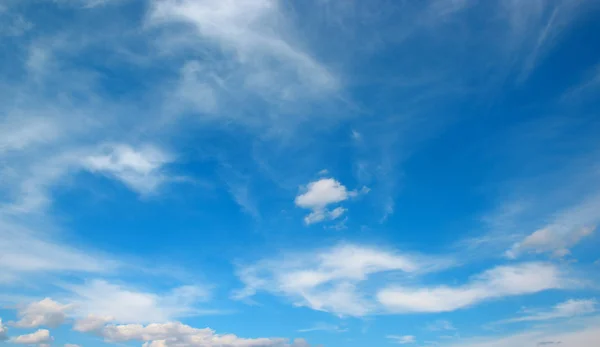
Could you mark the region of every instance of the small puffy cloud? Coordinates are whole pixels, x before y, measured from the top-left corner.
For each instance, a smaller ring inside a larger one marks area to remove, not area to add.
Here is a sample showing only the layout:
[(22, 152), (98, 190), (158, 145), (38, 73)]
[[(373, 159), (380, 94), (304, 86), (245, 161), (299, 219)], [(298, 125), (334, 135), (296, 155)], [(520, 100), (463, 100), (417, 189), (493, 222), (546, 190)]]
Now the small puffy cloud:
[(75, 344), (66, 343), (65, 345), (64, 343), (64, 347), (81, 347), (81, 345)]
[(304, 192), (295, 198), (295, 204), (299, 207), (312, 210), (304, 219), (305, 223), (308, 225), (326, 220), (334, 220), (342, 216), (347, 210), (342, 207), (337, 207), (332, 210), (327, 209), (329, 205), (339, 203), (344, 201), (351, 197), (368, 192), (368, 188), (364, 187), (359, 191), (348, 191), (347, 188), (338, 181), (332, 178), (322, 178), (318, 180), (311, 182), (304, 188)]
[(101, 154), (91, 155), (83, 159), (82, 165), (91, 172), (102, 174), (120, 181), (126, 185), (131, 189), (141, 194), (148, 194), (154, 192), (164, 182), (169, 178), (163, 173), (164, 166), (172, 161), (172, 157), (162, 150), (154, 146), (147, 145), (138, 148), (134, 148), (128, 145), (109, 145), (104, 148)]
[(556, 305), (550, 310), (533, 313), (529, 315), (501, 321), (497, 323), (511, 323), (531, 321), (541, 321), (564, 318), (570, 318), (578, 316), (581, 316), (593, 313), (597, 311), (597, 301), (593, 299), (585, 299), (577, 300), (571, 299)]
[(550, 253), (556, 257), (564, 257), (570, 253), (570, 248), (578, 243), (584, 238), (592, 234), (595, 228), (591, 227), (571, 228), (566, 228), (558, 226), (550, 226), (545, 228), (535, 231), (520, 242), (514, 244), (506, 253), (507, 257), (514, 259), (524, 253)]
[(567, 286), (567, 281), (557, 267), (551, 264), (539, 263), (525, 263), (511, 266), (498, 266), (472, 278), (470, 282), (464, 285), (454, 287), (442, 285), (435, 287), (416, 288), (392, 287), (381, 290), (377, 295), (377, 299), (388, 311), (397, 313), (418, 312), (448, 312), (468, 307), (487, 300), (496, 299), (508, 296), (531, 294), (550, 289), (555, 289)]
[(316, 209), (321, 209), (326, 207), (327, 205), (343, 201), (347, 199), (349, 195), (346, 187), (336, 180), (332, 178), (323, 178), (308, 184), (304, 193), (297, 196), (295, 200), (296, 205), (303, 208)]
[(110, 316), (98, 316), (91, 314), (86, 317), (76, 320), (73, 326), (73, 330), (81, 332), (95, 332), (99, 331), (108, 323), (115, 320)]
[(11, 339), (10, 342), (17, 344), (25, 344), (29, 345), (40, 344), (40, 345), (49, 343), (54, 340), (50, 334), (49, 330), (45, 329), (40, 329), (35, 332), (30, 334), (21, 335)]
[(0, 341), (4, 341), (4, 340), (8, 339), (7, 332), (8, 332), (8, 328), (2, 323), (2, 319), (0, 317)]
[(38, 302), (31, 303), (18, 311), (17, 315), (20, 319), (13, 325), (20, 328), (33, 328), (41, 326), (56, 327), (62, 324), (67, 317), (67, 312), (74, 307), (71, 305), (63, 305), (49, 298), (46, 298)]
[(199, 329), (177, 322), (170, 322), (168, 323), (156, 323), (145, 325), (134, 324), (122, 325), (110, 325), (105, 327), (99, 334), (108, 342), (118, 343), (120, 342), (139, 341), (144, 342), (144, 347), (175, 347), (179, 346), (200, 347), (219, 347), (223, 346), (240, 347), (254, 346), (267, 347), (309, 347), (305, 340), (301, 339), (297, 339), (291, 342), (287, 339), (279, 338), (251, 338), (253, 339), (241, 338), (232, 334), (222, 335), (216, 334), (212, 329), (206, 328)]
[(415, 336), (409, 335), (400, 336), (396, 335), (387, 335), (386, 338), (392, 340), (394, 343), (399, 344), (411, 344), (416, 343), (416, 340)]

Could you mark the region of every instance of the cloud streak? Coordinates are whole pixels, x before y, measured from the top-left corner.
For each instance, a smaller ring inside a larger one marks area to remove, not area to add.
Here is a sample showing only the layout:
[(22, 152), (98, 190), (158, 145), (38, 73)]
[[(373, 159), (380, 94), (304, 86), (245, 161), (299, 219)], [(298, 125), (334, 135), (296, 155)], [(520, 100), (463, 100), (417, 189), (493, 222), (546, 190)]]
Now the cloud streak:
[(419, 288), (399, 287), (392, 286), (381, 290), (377, 293), (377, 300), (391, 313), (448, 312), (469, 307), (481, 302), (504, 297), (531, 294), (551, 289), (559, 289), (568, 286), (569, 281), (561, 271), (552, 264), (540, 263), (524, 263), (516, 265), (498, 266), (473, 277), (467, 284), (457, 287), (443, 286)]
[(532, 313), (532, 314), (510, 319), (500, 321), (498, 323), (502, 324), (524, 322), (531, 322), (542, 321), (565, 318), (570, 318), (584, 315), (588, 315), (597, 311), (597, 304), (596, 300), (590, 299), (583, 299), (579, 300), (571, 299), (554, 306), (551, 310)]

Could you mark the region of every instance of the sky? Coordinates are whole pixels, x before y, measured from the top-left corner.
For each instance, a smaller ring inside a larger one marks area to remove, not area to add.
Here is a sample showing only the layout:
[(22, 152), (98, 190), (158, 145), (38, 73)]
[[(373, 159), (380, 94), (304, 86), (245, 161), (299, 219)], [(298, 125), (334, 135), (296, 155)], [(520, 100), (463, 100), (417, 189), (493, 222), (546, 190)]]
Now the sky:
[(600, 2), (596, 0), (438, 0), (416, 1), (394, 0), (4, 0), (0, 2), (0, 345), (46, 347), (369, 347), (373, 346), (458, 347), (595, 347), (600, 339), (600, 102)]

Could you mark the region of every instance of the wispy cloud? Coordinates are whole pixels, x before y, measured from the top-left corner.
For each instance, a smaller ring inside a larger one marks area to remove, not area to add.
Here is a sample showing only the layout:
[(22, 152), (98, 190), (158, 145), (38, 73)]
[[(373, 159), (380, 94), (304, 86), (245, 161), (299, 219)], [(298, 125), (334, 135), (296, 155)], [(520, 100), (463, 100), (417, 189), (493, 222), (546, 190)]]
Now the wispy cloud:
[(3, 274), (0, 279), (9, 282), (30, 281), (35, 278), (52, 274), (74, 273), (87, 274), (98, 274), (109, 273), (117, 269), (120, 265), (118, 261), (102, 254), (94, 254), (95, 252), (76, 248), (42, 235), (38, 232), (12, 222), (8, 218), (0, 219), (0, 268)]
[(589, 317), (591, 318), (579, 321), (574, 321), (573, 324), (552, 324), (530, 329), (527, 331), (517, 332), (512, 334), (469, 338), (463, 338), (447, 343), (442, 343), (441, 346), (448, 347), (500, 347), (523, 346), (550, 346), (554, 345), (563, 346), (593, 346), (600, 337), (600, 329), (598, 329), (598, 317)]
[(311, 332), (321, 331), (326, 332), (332, 332), (339, 333), (348, 331), (348, 329), (340, 327), (339, 325), (323, 323), (318, 323), (309, 328), (299, 329), (298, 332), (304, 332), (302, 333)]
[(257, 291), (266, 291), (288, 297), (297, 305), (306, 306), (316, 310), (326, 311), (341, 315), (361, 316), (372, 312), (375, 308), (359, 289), (358, 285), (368, 279), (369, 275), (391, 271), (398, 271), (408, 273), (423, 271), (429, 266), (426, 259), (422, 264), (419, 259), (382, 249), (348, 244), (308, 253), (290, 254), (280, 259), (266, 259), (254, 265), (241, 267), (238, 272), (240, 278), (247, 287), (235, 293), (234, 297), (242, 298), (254, 295)]
[(426, 330), (433, 331), (447, 331), (456, 330), (456, 329), (450, 321), (444, 320), (435, 320), (437, 321), (427, 324), (426, 329)]
[(113, 321), (120, 323), (134, 323), (167, 322), (179, 317), (207, 313), (198, 308), (196, 304), (207, 300), (210, 294), (206, 289), (196, 286), (184, 286), (176, 288), (166, 293), (156, 293), (107, 282), (103, 280), (94, 280), (81, 285), (70, 285), (66, 288), (71, 292), (68, 300), (75, 306), (77, 315), (85, 318), (78, 326), (82, 328), (96, 325), (98, 320), (106, 320), (108, 316)]
[[(251, 95), (272, 106), (280, 106), (306, 98), (319, 99), (325, 94), (335, 92), (339, 87), (339, 80), (324, 66), (303, 49), (290, 27), (284, 25), (280, 19), (284, 16), (277, 1), (267, 0), (237, 2), (233, 1), (191, 1), (153, 0), (148, 23), (155, 26), (178, 25), (182, 28), (190, 28), (186, 32), (196, 38), (212, 44), (215, 49), (207, 48), (206, 56), (211, 57), (208, 64), (203, 64), (202, 75), (213, 81), (213, 86), (204, 82), (199, 90), (207, 96), (205, 100), (215, 100), (215, 95), (225, 96), (228, 100), (235, 100), (242, 91), (246, 98)], [(207, 112), (206, 102), (197, 111)], [(250, 119), (236, 118), (245, 123)], [(228, 64), (218, 63), (225, 58)], [(190, 45), (200, 41), (191, 39)], [(215, 101), (209, 101), (212, 106)]]
[(524, 322), (528, 322), (543, 321), (564, 318), (570, 318), (584, 315), (588, 315), (597, 311), (597, 304), (596, 300), (590, 299), (581, 299), (579, 300), (571, 299), (556, 305), (549, 311), (532, 312), (531, 314), (515, 318), (504, 320), (497, 322), (500, 324)]
[(380, 290), (377, 294), (378, 301), (388, 310), (395, 313), (428, 312), (448, 312), (468, 307), (487, 300), (498, 299), (509, 296), (524, 295), (531, 294), (551, 289), (558, 289), (570, 285), (569, 280), (555, 265), (542, 263), (524, 263), (510, 266), (499, 266), (486, 271), (472, 278), (470, 282), (462, 286), (453, 287), (447, 286), (428, 287), (422, 288), (398, 287), (393, 286)]
[(406, 344), (412, 344), (416, 343), (416, 339), (415, 336), (411, 335), (397, 336), (399, 335), (387, 335), (386, 338), (393, 341), (394, 343), (403, 345)]
[(557, 213), (553, 221), (543, 228), (538, 230), (527, 236), (521, 241), (514, 244), (506, 253), (510, 258), (515, 258), (524, 253), (530, 252), (537, 253), (550, 253), (556, 256), (560, 257), (570, 254), (569, 249), (594, 232), (596, 224), (600, 222), (600, 213), (597, 212), (600, 205), (600, 197), (597, 195), (593, 195), (586, 198), (578, 204)]

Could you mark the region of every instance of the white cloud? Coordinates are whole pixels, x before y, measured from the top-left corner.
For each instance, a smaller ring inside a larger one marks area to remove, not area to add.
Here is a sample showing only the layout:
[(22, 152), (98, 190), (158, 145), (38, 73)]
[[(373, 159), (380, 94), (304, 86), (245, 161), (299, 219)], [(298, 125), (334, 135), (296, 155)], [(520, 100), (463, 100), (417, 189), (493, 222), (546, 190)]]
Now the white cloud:
[(354, 191), (348, 191), (347, 188), (338, 181), (332, 178), (322, 178), (318, 180), (311, 182), (304, 188), (304, 192), (295, 198), (295, 204), (299, 207), (313, 210), (304, 219), (305, 223), (308, 225), (326, 220), (335, 220), (344, 214), (347, 210), (340, 206), (331, 210), (326, 209), (329, 205), (341, 202), (346, 200), (350, 197), (354, 197), (360, 194), (364, 194), (368, 192), (368, 188), (364, 187), (360, 192)]
[(600, 87), (600, 64), (595, 65), (581, 83), (569, 89), (563, 96), (563, 100), (567, 101), (571, 101), (578, 100), (585, 97), (589, 97), (595, 95), (595, 91)]
[(45, 344), (54, 340), (50, 335), (49, 330), (44, 329), (40, 329), (33, 333), (22, 335), (13, 338), (9, 341), (16, 344), (26, 344), (30, 345), (35, 344)]
[(585, 227), (578, 229), (565, 231), (564, 229), (547, 227), (536, 231), (527, 237), (522, 241), (514, 245), (505, 254), (510, 258), (516, 258), (521, 254), (528, 251), (536, 253), (545, 253), (550, 252), (553, 256), (562, 257), (570, 253), (569, 248), (577, 244), (584, 238), (592, 234), (595, 228)]
[(330, 219), (334, 220), (340, 217), (347, 211), (345, 208), (341, 207), (338, 207), (329, 212), (329, 215)]
[[(153, 0), (148, 21), (153, 24), (180, 23), (191, 25), (194, 29), (193, 33), (203, 40), (204, 45), (212, 43), (218, 48), (219, 54), (224, 55), (229, 64), (204, 64), (204, 75), (212, 79), (216, 76), (223, 84), (229, 95), (242, 87), (246, 96), (255, 94), (270, 102), (295, 100), (300, 97), (322, 97), (323, 93), (334, 91), (338, 88), (338, 81), (330, 72), (307, 53), (300, 49), (300, 45), (281, 20), (284, 16), (277, 1), (271, 0), (242, 1), (224, 0), (180, 1), (166, 0)], [(206, 94), (203, 88), (201, 94)]]
[(295, 201), (296, 205), (303, 208), (316, 209), (323, 209), (328, 205), (346, 200), (349, 196), (347, 188), (338, 181), (332, 178), (323, 178), (309, 183), (306, 187), (306, 191), (296, 197)]
[(4, 340), (8, 339), (8, 334), (7, 336), (8, 329), (2, 322), (2, 318), (0, 318), (0, 341), (4, 341)]
[(0, 267), (0, 272), (5, 276), (0, 276), (0, 283), (22, 281), (28, 280), (29, 275), (72, 273), (107, 273), (113, 271), (118, 267), (119, 263), (102, 255), (90, 251), (77, 249), (44, 237), (38, 233), (12, 222), (7, 218), (0, 218)]
[(511, 266), (498, 266), (472, 278), (470, 282), (464, 285), (455, 287), (441, 286), (426, 288), (419, 288), (389, 287), (378, 292), (377, 300), (391, 312), (401, 313), (414, 312), (446, 312), (468, 307), (487, 300), (511, 296), (531, 294), (550, 289), (566, 288), (570, 283), (556, 266), (543, 263), (525, 263)]
[[(89, 329), (101, 323), (97, 321), (110, 318), (119, 323), (133, 323), (166, 322), (184, 316), (203, 313), (195, 308), (196, 303), (207, 299), (209, 294), (204, 288), (189, 286), (178, 287), (164, 294), (159, 294), (142, 291), (114, 284), (101, 280), (94, 280), (82, 285), (67, 287), (74, 294), (70, 301), (76, 306), (78, 314), (89, 317), (75, 325), (82, 329)], [(88, 315), (93, 315), (92, 319)]]
[[(130, 189), (142, 195), (154, 193), (165, 182), (172, 181), (173, 177), (167, 174), (164, 167), (174, 159), (164, 151), (152, 145), (145, 145), (135, 148), (126, 144), (116, 144), (114, 145), (84, 146), (74, 149), (68, 149), (58, 153), (33, 155), (28, 151), (20, 156), (27, 158), (26, 162), (16, 161), (13, 170), (0, 171), (0, 176), (4, 179), (1, 183), (9, 193), (9, 197), (14, 196), (14, 201), (0, 206), (2, 210), (14, 215), (38, 212), (43, 212), (46, 207), (50, 206), (52, 200), (49, 193), (54, 186), (58, 185), (65, 179), (83, 170), (104, 175), (122, 182)], [(14, 143), (10, 146), (33, 146), (36, 141), (28, 140), (20, 144)], [(40, 139), (40, 144), (44, 143), (44, 139)], [(19, 154), (10, 154), (18, 158)], [(38, 149), (30, 152), (37, 153)]]
[(50, 142), (58, 138), (60, 130), (58, 126), (52, 119), (36, 117), (31, 115), (24, 114), (20, 114), (21, 117), (7, 118), (3, 119), (0, 123), (0, 154), (10, 151), (18, 151), (25, 150), (31, 147), (42, 145), (45, 143)]
[(426, 329), (430, 331), (443, 331), (456, 330), (452, 323), (450, 321), (444, 320), (435, 320), (437, 321), (431, 323), (426, 326)]
[(179, 111), (197, 111), (206, 116), (214, 113), (218, 110), (219, 102), (217, 90), (218, 84), (214, 76), (211, 76), (211, 72), (202, 66), (200, 62), (196, 61), (188, 61), (182, 68), (180, 74), (180, 80), (178, 86), (172, 96), (174, 104), (169, 107)]
[(301, 329), (298, 330), (298, 332), (303, 332), (303, 333), (319, 331), (330, 332), (335, 332), (339, 333), (348, 331), (349, 330), (345, 328), (341, 328), (340, 326), (332, 324), (322, 323), (316, 323), (316, 324), (309, 328)]
[(65, 346), (63, 347), (82, 347), (82, 346), (78, 344), (73, 344), (67, 343), (63, 345)]
[(134, 148), (128, 145), (111, 145), (106, 147), (103, 154), (93, 155), (86, 157), (83, 161), (84, 167), (92, 172), (100, 173), (119, 180), (132, 189), (141, 194), (148, 194), (154, 192), (167, 178), (163, 171), (165, 165), (172, 161), (172, 157), (162, 150), (154, 146), (147, 145), (139, 148)]
[(304, 222), (308, 225), (326, 220), (334, 220), (342, 216), (342, 215), (348, 210), (342, 207), (337, 207), (334, 209), (329, 211), (325, 210), (314, 210), (306, 216), (305, 215)]
[(89, 315), (83, 318), (76, 320), (73, 325), (73, 330), (81, 332), (99, 332), (106, 324), (115, 320), (113, 316), (98, 316), (93, 314), (89, 314)]
[(145, 325), (132, 324), (126, 325), (111, 325), (107, 326), (100, 332), (107, 342), (143, 341), (145, 347), (176, 347), (180, 346), (215, 347), (227, 346), (236, 347), (248, 347), (252, 346), (269, 347), (308, 347), (309, 345), (303, 339), (298, 339), (292, 342), (286, 339), (280, 338), (263, 338), (245, 339), (232, 334), (223, 335), (219, 335), (209, 328), (198, 329), (178, 322), (171, 322), (160, 324), (156, 323)]
[(521, 332), (503, 336), (494, 336), (467, 338), (458, 339), (452, 342), (444, 344), (439, 344), (443, 347), (503, 347), (526, 346), (549, 346), (572, 347), (595, 347), (600, 339), (599, 317), (592, 317), (590, 319), (559, 324), (546, 325), (529, 329), (525, 332)]
[(556, 305), (549, 311), (538, 312), (528, 315), (498, 322), (499, 323), (511, 323), (533, 321), (542, 321), (563, 318), (568, 318), (590, 314), (596, 312), (597, 308), (597, 304), (596, 300), (590, 299), (575, 300), (571, 299)]
[(404, 273), (414, 273), (429, 270), (432, 266), (443, 266), (441, 261), (435, 265), (433, 260), (421, 259), (415, 256), (409, 256), (378, 248), (347, 244), (318, 251), (295, 254), (289, 254), (281, 258), (268, 259), (251, 266), (243, 267), (238, 271), (240, 278), (245, 284), (246, 288), (236, 293), (235, 298), (242, 298), (254, 295), (258, 291), (266, 291), (285, 296), (293, 300), (294, 304), (341, 315), (361, 316), (372, 312), (375, 308), (363, 294), (358, 284), (367, 280), (369, 275), (391, 271), (398, 271)]
[(399, 344), (411, 344), (416, 343), (416, 340), (415, 336), (409, 335), (400, 336), (396, 335), (387, 335), (386, 338), (392, 340), (394, 343)]
[(570, 253), (570, 248), (577, 244), (584, 238), (590, 235), (594, 232), (596, 224), (600, 222), (600, 195), (596, 194), (586, 198), (580, 203), (568, 209), (559, 212), (551, 223), (527, 236), (521, 241), (514, 244), (505, 254), (510, 258), (515, 258), (525, 253), (550, 253), (557, 257), (562, 257)]
[(17, 314), (20, 319), (13, 325), (20, 328), (33, 328), (41, 326), (57, 327), (63, 323), (67, 317), (67, 312), (74, 307), (71, 305), (63, 305), (49, 298), (46, 298), (38, 302), (33, 302), (21, 309), (19, 309)]

